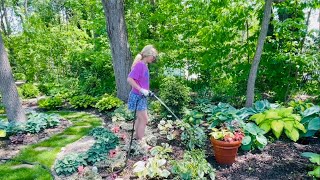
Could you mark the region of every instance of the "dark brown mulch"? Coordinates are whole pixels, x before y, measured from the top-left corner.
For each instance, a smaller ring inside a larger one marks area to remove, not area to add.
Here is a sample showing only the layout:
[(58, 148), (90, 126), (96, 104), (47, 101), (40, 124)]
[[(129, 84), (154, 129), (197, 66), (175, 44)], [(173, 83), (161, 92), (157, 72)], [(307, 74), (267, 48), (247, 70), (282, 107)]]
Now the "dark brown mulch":
[(306, 179), (313, 179), (307, 175), (308, 171), (313, 170), (310, 167), (310, 163), (308, 159), (301, 156), (301, 153), (306, 152), (311, 152), (320, 153), (320, 145), (319, 141), (313, 144), (305, 145), (300, 144), (292, 142), (278, 141), (273, 143), (268, 145), (263, 151), (259, 151), (251, 152), (244, 153), (240, 151), (235, 163), (231, 166), (221, 165), (217, 164), (212, 154), (208, 157), (208, 161), (216, 168), (216, 178), (219, 180), (246, 179), (255, 180), (262, 180), (266, 179), (270, 180), (289, 179), (295, 180)]

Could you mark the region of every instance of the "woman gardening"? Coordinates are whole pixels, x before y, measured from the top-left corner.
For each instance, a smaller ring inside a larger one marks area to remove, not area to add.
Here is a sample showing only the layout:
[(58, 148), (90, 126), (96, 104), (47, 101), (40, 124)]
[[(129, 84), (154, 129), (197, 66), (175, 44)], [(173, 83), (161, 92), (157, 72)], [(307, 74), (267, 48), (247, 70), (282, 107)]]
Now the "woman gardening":
[(135, 58), (131, 68), (131, 71), (128, 76), (127, 82), (131, 85), (132, 89), (129, 95), (128, 104), (128, 108), (131, 112), (136, 110), (136, 114), (137, 118), (135, 124), (135, 130), (136, 134), (135, 135), (137, 140), (140, 141), (140, 144), (145, 147), (148, 146), (143, 138), (145, 133), (145, 129), (148, 121), (147, 106), (147, 97), (150, 93), (149, 88), (149, 73), (148, 64), (155, 62), (158, 54), (157, 50), (151, 45), (146, 45), (142, 50)]

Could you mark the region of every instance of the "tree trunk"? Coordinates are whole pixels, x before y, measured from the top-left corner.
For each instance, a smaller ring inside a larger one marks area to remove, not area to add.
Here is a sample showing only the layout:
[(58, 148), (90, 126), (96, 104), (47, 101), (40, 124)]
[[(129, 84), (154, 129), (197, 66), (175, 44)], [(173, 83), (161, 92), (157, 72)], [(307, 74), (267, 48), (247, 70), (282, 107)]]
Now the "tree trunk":
[(26, 121), (26, 117), (20, 100), (18, 94), (16, 86), (13, 77), (7, 53), (4, 46), (1, 34), (0, 35), (0, 90), (5, 108), (7, 113), (7, 117), (9, 121), (10, 122), (15, 121), (19, 122), (23, 122)]
[(271, 17), (272, 1), (273, 0), (266, 0), (264, 10), (263, 21), (262, 19), (261, 30), (259, 36), (256, 50), (253, 62), (251, 66), (249, 77), (247, 85), (246, 103), (246, 107), (251, 107), (254, 101), (254, 94), (255, 82), (257, 75), (258, 68), (260, 61), (263, 49), (265, 39), (266, 39), (268, 28), (269, 22)]
[(130, 70), (130, 67), (132, 63), (132, 59), (130, 49), (128, 42), (128, 38), (126, 25), (124, 15), (124, 7), (123, 0), (102, 0), (103, 5), (106, 19), (107, 23), (107, 31), (110, 43), (111, 50), (112, 54), (113, 67), (115, 75), (116, 84), (117, 92), (117, 97), (122, 100), (126, 102), (131, 88), (127, 82), (127, 76)]
[(3, 0), (1, 0), (1, 4), (2, 8), (5, 21), (6, 27), (6, 31), (7, 33), (5, 34), (10, 35), (11, 34), (11, 30), (10, 23), (8, 20), (8, 17), (5, 5), (5, 1)]

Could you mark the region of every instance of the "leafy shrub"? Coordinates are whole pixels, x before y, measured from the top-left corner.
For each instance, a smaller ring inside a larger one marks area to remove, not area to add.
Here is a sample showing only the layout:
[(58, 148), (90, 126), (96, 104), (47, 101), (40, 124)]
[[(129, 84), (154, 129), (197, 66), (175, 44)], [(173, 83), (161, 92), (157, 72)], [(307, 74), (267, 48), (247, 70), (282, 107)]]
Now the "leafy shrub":
[(187, 151), (185, 152), (182, 160), (175, 160), (171, 161), (172, 167), (172, 173), (177, 175), (182, 179), (206, 179), (205, 176), (209, 174), (210, 179), (214, 180), (215, 178), (215, 171), (209, 163), (207, 162), (205, 154), (203, 150), (194, 150), (192, 151)]
[(205, 145), (205, 141), (206, 143), (207, 136), (203, 128), (197, 125), (193, 126), (192, 126), (188, 123), (181, 121), (177, 120), (176, 123), (178, 127), (182, 130), (181, 137), (182, 143), (190, 150), (192, 150), (196, 148), (196, 147), (201, 148), (203, 148)]
[(95, 107), (101, 112), (104, 111), (112, 110), (111, 109), (120, 107), (123, 103), (121, 100), (117, 98), (110, 95), (106, 95), (104, 96), (103, 96), (101, 100), (98, 101)]
[(17, 80), (26, 80), (26, 75), (22, 73), (14, 73), (14, 79)]
[[(160, 86), (160, 96), (162, 101), (174, 112), (178, 115), (181, 115), (183, 112), (183, 110), (188, 104), (191, 100), (190, 95), (190, 88), (178, 81), (173, 77), (168, 77), (163, 80), (163, 82)], [(166, 112), (166, 110), (163, 106), (161, 111)]]
[(75, 96), (71, 98), (70, 103), (73, 108), (80, 109), (85, 109), (90, 107), (94, 107), (97, 101), (97, 99), (89, 95), (82, 95), (78, 96)]
[(53, 83), (42, 83), (38, 85), (39, 91), (43, 93), (48, 96), (51, 95), (50, 92), (52, 89), (56, 88), (56, 85)]
[(308, 174), (310, 176), (312, 176), (316, 178), (320, 178), (320, 154), (309, 152), (306, 152), (302, 153), (302, 156), (309, 158), (310, 162), (312, 162), (314, 167), (313, 171), (309, 171)]
[(133, 118), (133, 113), (129, 111), (126, 105), (121, 105), (121, 106), (114, 110), (114, 112), (112, 114), (112, 120), (113, 122), (120, 121), (124, 121), (124, 120), (128, 121), (133, 120), (134, 116)]
[(38, 102), (39, 107), (44, 109), (49, 110), (56, 109), (62, 106), (63, 104), (63, 100), (59, 97), (47, 97), (49, 98), (42, 99), (41, 98)]
[(296, 142), (299, 138), (299, 130), (305, 133), (306, 131), (305, 127), (300, 123), (301, 118), (300, 116), (296, 114), (292, 114), (293, 110), (293, 108), (289, 107), (291, 108), (287, 108), (271, 109), (254, 115), (250, 117), (250, 120), (254, 120), (257, 125), (267, 133), (271, 130), (276, 137), (277, 138), (279, 138), (282, 133), (283, 129), (284, 130), (287, 137)]
[(22, 96), (26, 98), (33, 98), (37, 97), (40, 93), (38, 88), (35, 85), (27, 83), (28, 84), (24, 84), (20, 87)]
[(75, 172), (77, 171), (78, 167), (83, 165), (87, 165), (86, 160), (85, 162), (86, 156), (86, 154), (69, 154), (61, 160), (58, 160), (55, 165), (55, 170), (58, 175), (70, 175)]

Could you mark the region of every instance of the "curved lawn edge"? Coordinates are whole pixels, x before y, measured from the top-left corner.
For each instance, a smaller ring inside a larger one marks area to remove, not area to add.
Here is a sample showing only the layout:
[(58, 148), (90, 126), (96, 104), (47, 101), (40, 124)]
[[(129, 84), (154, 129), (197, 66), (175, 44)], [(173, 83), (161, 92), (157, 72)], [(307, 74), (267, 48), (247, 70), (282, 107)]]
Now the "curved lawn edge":
[[(13, 158), (13, 161), (9, 161), (5, 163), (0, 165), (0, 179), (12, 180), (17, 179), (50, 179), (51, 176), (48, 171), (44, 169), (39, 166), (34, 166), (30, 168), (24, 167), (16, 169), (11, 169), (15, 166), (22, 163), (17, 161), (25, 161), (35, 163), (39, 163), (46, 166), (51, 169), (59, 152), (61, 151), (61, 148), (78, 140), (89, 133), (91, 129), (102, 125), (102, 119), (94, 115), (88, 113), (82, 112), (66, 112), (68, 111), (61, 112), (53, 111), (49, 113), (55, 113), (72, 122), (72, 125), (64, 130), (64, 131), (53, 136), (48, 139), (38, 143), (34, 144), (28, 146), (20, 152), (17, 156)], [(37, 150), (37, 148), (40, 149), (42, 148), (42, 150)]]

